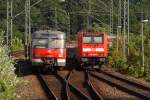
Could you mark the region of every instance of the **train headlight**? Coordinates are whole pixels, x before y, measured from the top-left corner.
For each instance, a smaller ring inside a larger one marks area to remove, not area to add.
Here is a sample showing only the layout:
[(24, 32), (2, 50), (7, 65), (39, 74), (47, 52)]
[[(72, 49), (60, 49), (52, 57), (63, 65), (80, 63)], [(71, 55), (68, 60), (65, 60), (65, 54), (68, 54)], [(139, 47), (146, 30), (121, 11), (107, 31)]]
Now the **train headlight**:
[(48, 53), (51, 53), (51, 50), (48, 50)]
[(91, 50), (91, 48), (83, 48), (83, 52), (90, 52)]
[(96, 48), (96, 51), (103, 52), (104, 52), (104, 48)]
[(63, 57), (63, 54), (59, 54), (58, 57)]

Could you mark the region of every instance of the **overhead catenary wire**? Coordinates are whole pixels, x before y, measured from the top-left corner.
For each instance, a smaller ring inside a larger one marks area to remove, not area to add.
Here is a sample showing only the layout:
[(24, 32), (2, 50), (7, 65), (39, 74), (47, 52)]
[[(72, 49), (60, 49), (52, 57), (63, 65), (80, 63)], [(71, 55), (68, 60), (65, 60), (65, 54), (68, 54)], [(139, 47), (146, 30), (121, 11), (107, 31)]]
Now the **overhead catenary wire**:
[[(14, 16), (13, 15), (13, 19), (17, 17), (25, 12), (25, 9), (23, 9), (23, 10)], [(31, 9), (33, 7), (42, 1), (44, 0), (40, 0), (31, 5)]]

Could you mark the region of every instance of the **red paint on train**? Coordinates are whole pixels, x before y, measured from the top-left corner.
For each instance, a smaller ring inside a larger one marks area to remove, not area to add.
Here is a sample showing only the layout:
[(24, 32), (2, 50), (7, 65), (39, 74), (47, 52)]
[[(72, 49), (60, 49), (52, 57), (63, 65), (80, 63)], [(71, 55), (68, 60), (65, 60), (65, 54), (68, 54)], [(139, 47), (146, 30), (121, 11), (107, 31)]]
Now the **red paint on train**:
[(98, 32), (78, 32), (77, 37), (78, 35), (78, 60), (81, 64), (86, 63), (98, 64), (102, 62), (106, 62), (106, 60), (108, 57), (109, 42), (109, 38), (108, 38), (107, 34), (106, 34), (102, 32), (96, 33)]
[(33, 52), (33, 57), (34, 59), (45, 58), (57, 58), (66, 59), (66, 49), (61, 49), (63, 50), (59, 49), (58, 50), (56, 49), (33, 49), (32, 54)]

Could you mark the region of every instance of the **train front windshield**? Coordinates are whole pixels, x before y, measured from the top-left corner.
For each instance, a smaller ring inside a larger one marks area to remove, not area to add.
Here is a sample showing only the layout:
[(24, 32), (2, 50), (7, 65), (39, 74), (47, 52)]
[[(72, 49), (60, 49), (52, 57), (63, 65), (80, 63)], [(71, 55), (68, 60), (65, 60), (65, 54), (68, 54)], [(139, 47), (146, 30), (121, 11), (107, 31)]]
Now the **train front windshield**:
[(60, 34), (59, 35), (55, 34), (47, 34), (47, 36), (41, 36), (41, 38), (37, 38), (37, 37), (33, 39), (33, 44), (34, 48), (45, 48), (60, 49), (65, 48), (65, 40), (64, 35)]
[(32, 43), (34, 48), (48, 48), (48, 39), (44, 38), (46, 39), (40, 38), (36, 38), (32, 40), (34, 41)]
[(102, 44), (103, 42), (103, 36), (84, 36), (83, 39), (83, 43), (91, 43)]
[(64, 43), (65, 45), (65, 40), (60, 38), (50, 38), (49, 41), (49, 48), (52, 48), (61, 49), (65, 47)]

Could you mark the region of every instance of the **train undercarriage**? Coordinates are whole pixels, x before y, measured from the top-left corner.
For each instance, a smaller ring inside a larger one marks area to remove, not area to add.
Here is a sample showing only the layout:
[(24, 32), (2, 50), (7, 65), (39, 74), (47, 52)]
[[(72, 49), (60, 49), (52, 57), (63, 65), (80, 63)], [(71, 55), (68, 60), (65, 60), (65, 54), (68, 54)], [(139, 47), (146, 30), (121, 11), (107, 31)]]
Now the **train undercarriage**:
[(34, 60), (36, 59), (32, 60), (32, 66), (34, 67), (38, 67), (38, 68), (40, 71), (45, 73), (49, 71), (55, 71), (59, 68), (65, 66), (66, 66), (66, 60), (64, 59), (48, 58), (44, 58), (42, 59), (38, 59)]
[(97, 57), (89, 58), (83, 57), (85, 58), (81, 58), (80, 60), (80, 64), (81, 68), (88, 69), (94, 69), (92, 68), (96, 69), (100, 69), (103, 64), (106, 64), (106, 58), (101, 58)]

